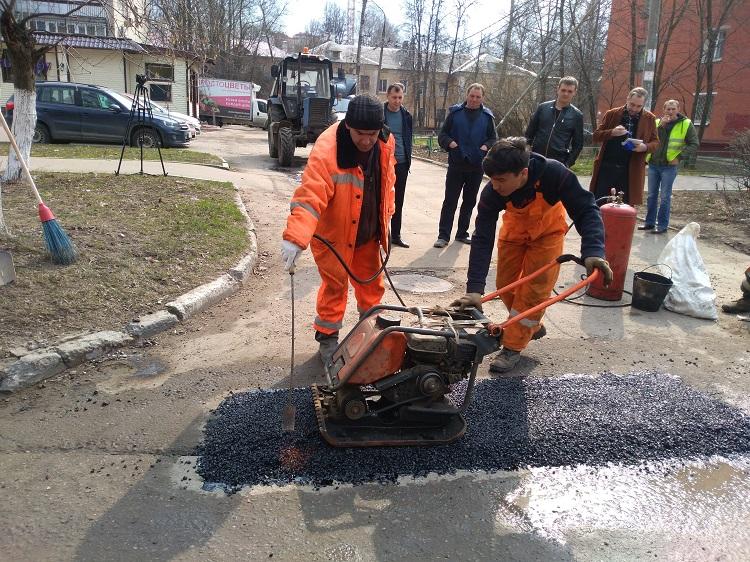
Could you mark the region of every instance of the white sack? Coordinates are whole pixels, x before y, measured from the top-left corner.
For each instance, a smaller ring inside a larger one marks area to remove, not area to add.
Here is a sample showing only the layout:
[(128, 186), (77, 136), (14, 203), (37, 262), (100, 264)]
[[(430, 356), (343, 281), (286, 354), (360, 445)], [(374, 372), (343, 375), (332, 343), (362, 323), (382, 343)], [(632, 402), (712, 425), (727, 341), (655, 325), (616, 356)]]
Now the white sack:
[[(692, 222), (687, 225), (665, 246), (658, 259), (658, 264), (665, 264), (671, 268), (673, 285), (666, 297), (664, 303), (664, 307), (671, 311), (695, 317), (716, 320), (718, 316), (715, 301), (716, 295), (712, 287), (708, 273), (697, 246), (696, 239), (700, 231), (699, 223)], [(669, 276), (669, 271), (664, 267), (660, 267), (662, 275)]]

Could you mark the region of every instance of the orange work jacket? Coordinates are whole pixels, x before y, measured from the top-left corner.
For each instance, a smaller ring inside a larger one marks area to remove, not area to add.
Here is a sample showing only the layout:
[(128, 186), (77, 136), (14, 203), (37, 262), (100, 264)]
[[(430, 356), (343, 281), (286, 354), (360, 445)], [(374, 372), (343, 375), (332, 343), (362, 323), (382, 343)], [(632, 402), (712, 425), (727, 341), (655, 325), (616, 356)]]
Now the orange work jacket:
[[(356, 164), (355, 155), (346, 153), (347, 147), (340, 142), (343, 132), (337, 129), (346, 127), (343, 121), (331, 126), (319, 136), (312, 150), (302, 177), (302, 182), (293, 195), (286, 227), (282, 237), (305, 249), (310, 243), (314, 233), (331, 242), (347, 263), (351, 263), (354, 250), (363, 200), (364, 174), (360, 166)], [(381, 206), (379, 214), (381, 238), (380, 243), (384, 248), (388, 248), (388, 236), (390, 219), (395, 209), (395, 139), (385, 127), (378, 140), (380, 152), (381, 180)], [(352, 167), (341, 167), (352, 163)]]

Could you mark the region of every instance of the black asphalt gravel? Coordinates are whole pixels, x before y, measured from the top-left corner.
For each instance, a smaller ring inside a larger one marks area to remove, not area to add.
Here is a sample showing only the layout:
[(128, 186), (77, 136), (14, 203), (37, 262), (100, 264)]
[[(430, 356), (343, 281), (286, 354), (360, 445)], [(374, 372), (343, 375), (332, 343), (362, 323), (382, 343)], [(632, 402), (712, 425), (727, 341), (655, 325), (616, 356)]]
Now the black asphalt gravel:
[(480, 382), (467, 414), (468, 430), (462, 439), (445, 446), (337, 449), (326, 444), (319, 435), (309, 388), (292, 391), (297, 413), (295, 433), (283, 434), (280, 427), (281, 412), (287, 400), (287, 391), (259, 391), (232, 395), (218, 407), (206, 426), (204, 442), (198, 447), (198, 472), (210, 488), (219, 485), (231, 493), (246, 485), (295, 483), (324, 486), (336, 483), (394, 482), (399, 476), (424, 476), (432, 472), (442, 474), (463, 470), (497, 471), (539, 466), (600, 465), (607, 463), (638, 464), (645, 460), (702, 458), (713, 455), (727, 456), (750, 453), (750, 418), (736, 408), (693, 389), (669, 374), (649, 372), (624, 375), (571, 376), (559, 378), (494, 379)]

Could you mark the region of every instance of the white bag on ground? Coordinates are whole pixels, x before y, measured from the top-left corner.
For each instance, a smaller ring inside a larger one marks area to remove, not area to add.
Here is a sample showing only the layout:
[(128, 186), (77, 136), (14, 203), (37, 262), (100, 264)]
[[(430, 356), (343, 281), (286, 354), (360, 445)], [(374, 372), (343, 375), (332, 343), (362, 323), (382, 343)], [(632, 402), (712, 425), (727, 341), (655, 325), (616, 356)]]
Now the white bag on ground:
[[(696, 239), (700, 231), (700, 225), (695, 222), (691, 222), (682, 229), (663, 249), (658, 259), (658, 264), (665, 264), (671, 268), (673, 285), (666, 297), (663, 306), (670, 311), (695, 317), (716, 320), (718, 316), (715, 301), (716, 295), (712, 287), (708, 273), (697, 246)], [(660, 267), (662, 275), (669, 276), (668, 268)]]

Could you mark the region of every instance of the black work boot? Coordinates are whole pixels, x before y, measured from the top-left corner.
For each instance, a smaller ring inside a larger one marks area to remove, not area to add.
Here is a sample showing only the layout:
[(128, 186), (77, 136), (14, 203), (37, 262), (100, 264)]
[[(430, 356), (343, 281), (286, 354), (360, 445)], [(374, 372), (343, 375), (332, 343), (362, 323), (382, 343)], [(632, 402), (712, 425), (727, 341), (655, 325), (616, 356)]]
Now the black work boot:
[(338, 332), (329, 335), (318, 331), (316, 331), (315, 338), (319, 343), (319, 356), (324, 366), (329, 363), (335, 350), (338, 346)]
[(726, 304), (722, 305), (723, 312), (733, 314), (750, 312), (750, 295), (746, 294), (743, 297), (731, 303)]

